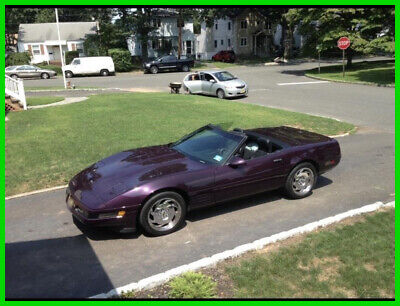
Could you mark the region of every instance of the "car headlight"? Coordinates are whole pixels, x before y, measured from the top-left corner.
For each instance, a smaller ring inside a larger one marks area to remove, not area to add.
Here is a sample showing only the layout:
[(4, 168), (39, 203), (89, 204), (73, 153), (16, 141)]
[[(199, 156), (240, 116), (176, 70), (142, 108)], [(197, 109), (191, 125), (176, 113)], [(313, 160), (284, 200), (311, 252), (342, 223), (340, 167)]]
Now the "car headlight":
[(144, 65), (147, 67), (150, 67), (150, 64), (148, 63)]

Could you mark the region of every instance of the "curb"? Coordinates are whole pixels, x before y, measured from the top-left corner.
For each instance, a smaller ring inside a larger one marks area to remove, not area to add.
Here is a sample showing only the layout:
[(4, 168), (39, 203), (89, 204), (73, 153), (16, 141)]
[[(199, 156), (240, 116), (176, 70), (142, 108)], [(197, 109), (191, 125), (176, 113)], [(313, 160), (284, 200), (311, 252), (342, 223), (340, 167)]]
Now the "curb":
[(8, 200), (21, 197), (27, 196), (40, 193), (57, 190), (60, 189), (68, 187), (68, 185), (61, 185), (63, 186), (58, 186), (42, 189), (29, 192), (19, 194), (6, 197), (5, 196), (5, 200)]
[(384, 207), (395, 207), (395, 201), (393, 201), (385, 204), (378, 202), (371, 204), (326, 218), (286, 231), (267, 237), (256, 240), (256, 241), (238, 246), (233, 249), (222, 252), (173, 269), (143, 279), (137, 282), (131, 283), (127, 285), (113, 289), (106, 293), (103, 293), (90, 297), (94, 299), (105, 299), (122, 293), (122, 292), (138, 290), (151, 289), (166, 282), (172, 278), (189, 271), (192, 271), (214, 265), (219, 262), (226, 259), (236, 257), (246, 252), (260, 249), (268, 245), (288, 238), (298, 234), (307, 233), (321, 227), (325, 227), (329, 225), (340, 221), (347, 218), (366, 213), (372, 212)]

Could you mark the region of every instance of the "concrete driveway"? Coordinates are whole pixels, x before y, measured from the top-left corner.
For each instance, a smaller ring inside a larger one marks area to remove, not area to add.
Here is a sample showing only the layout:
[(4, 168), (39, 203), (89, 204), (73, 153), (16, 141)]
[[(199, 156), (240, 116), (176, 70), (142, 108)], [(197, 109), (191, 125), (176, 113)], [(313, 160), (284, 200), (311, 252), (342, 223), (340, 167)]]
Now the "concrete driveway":
[[(312, 196), (301, 200), (287, 200), (278, 192), (267, 193), (217, 206), (206, 210), (191, 212), (184, 228), (177, 232), (164, 237), (150, 238), (139, 233), (119, 235), (104, 231), (79, 230), (73, 223), (64, 203), (64, 189), (6, 201), (6, 247), (6, 298), (70, 298), (88, 297), (202, 258), (233, 247), (332, 215), (378, 201), (394, 200), (394, 114), (395, 108), (394, 89), (335, 83), (320, 83), (277, 85), (281, 83), (296, 83), (313, 81), (301, 75), (301, 70), (308, 68), (310, 64), (283, 66), (242, 67), (229, 70), (250, 84), (250, 94), (248, 98), (232, 101), (232, 103), (252, 103), (333, 117), (360, 125), (360, 131), (354, 135), (338, 138), (342, 151), (342, 160), (339, 166), (321, 177)], [(184, 72), (156, 75), (146, 75), (134, 74), (114, 79), (127, 86), (152, 86), (157, 79), (157, 85), (183, 79)], [(103, 79), (92, 77), (91, 80)]]

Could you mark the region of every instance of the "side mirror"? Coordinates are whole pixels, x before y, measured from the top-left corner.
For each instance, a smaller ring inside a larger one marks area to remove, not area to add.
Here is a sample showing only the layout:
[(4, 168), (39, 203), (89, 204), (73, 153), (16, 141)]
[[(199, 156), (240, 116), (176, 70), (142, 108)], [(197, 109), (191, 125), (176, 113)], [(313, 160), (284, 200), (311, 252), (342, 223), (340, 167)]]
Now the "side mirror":
[(231, 161), (228, 165), (233, 168), (237, 168), (238, 167), (246, 164), (246, 162), (243, 158), (236, 156), (234, 156)]
[(211, 83), (215, 83), (217, 82), (213, 79), (211, 79), (210, 81)]

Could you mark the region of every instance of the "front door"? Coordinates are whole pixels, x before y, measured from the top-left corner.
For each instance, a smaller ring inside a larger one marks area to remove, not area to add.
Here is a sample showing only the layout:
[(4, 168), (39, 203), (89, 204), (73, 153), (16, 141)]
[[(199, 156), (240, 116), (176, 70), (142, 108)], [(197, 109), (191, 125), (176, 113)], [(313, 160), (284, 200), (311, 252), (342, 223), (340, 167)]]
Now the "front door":
[(224, 165), (216, 168), (215, 175), (215, 186), (214, 195), (216, 203), (237, 198), (261, 192), (278, 188), (283, 184), (285, 178), (284, 175), (284, 165), (285, 161), (282, 152), (277, 152), (265, 156), (247, 160), (245, 165), (238, 166), (236, 169), (228, 165)]
[(202, 86), (201, 90), (203, 94), (211, 95), (215, 95), (217, 87), (215, 78), (210, 74), (206, 73), (205, 73), (203, 74), (202, 75)]

